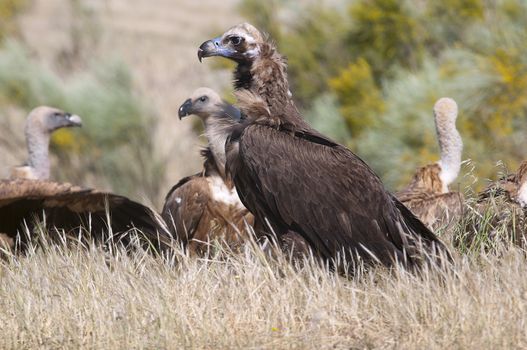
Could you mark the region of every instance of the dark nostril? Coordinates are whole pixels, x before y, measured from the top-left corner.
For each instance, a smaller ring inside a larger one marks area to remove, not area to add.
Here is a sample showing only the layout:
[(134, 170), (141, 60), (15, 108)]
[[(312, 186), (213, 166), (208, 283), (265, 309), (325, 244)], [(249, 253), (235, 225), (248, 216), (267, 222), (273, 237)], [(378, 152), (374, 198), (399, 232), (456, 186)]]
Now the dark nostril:
[(217, 48), (219, 45), (219, 41), (214, 41), (214, 44)]

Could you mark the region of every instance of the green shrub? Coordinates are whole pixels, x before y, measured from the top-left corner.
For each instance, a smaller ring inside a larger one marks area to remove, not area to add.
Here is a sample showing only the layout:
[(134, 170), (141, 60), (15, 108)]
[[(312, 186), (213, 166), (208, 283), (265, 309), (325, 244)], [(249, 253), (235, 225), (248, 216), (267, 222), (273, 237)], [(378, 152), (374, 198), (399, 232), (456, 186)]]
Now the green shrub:
[(374, 81), (370, 66), (365, 59), (359, 58), (356, 62), (350, 63), (348, 67), (342, 70), (338, 76), (329, 81), (329, 85), (337, 97), (341, 107), (341, 114), (347, 123), (348, 127), (353, 133), (353, 135), (358, 135), (363, 129), (372, 125), (376, 120), (378, 116), (384, 112), (384, 103), (381, 92), (377, 87)]
[(344, 143), (349, 142), (351, 136), (344, 120), (342, 119), (336, 97), (332, 93), (327, 93), (317, 97), (313, 103), (311, 108), (304, 114), (306, 118), (315, 129), (339, 142)]
[(375, 76), (379, 82), (388, 74), (395, 64), (414, 69), (419, 67), (424, 50), (425, 32), (420, 23), (412, 14), (408, 8), (411, 4), (398, 0), (363, 0), (352, 3), (350, 10), (353, 26), (349, 35), (348, 40), (351, 50), (366, 58), (371, 66)]

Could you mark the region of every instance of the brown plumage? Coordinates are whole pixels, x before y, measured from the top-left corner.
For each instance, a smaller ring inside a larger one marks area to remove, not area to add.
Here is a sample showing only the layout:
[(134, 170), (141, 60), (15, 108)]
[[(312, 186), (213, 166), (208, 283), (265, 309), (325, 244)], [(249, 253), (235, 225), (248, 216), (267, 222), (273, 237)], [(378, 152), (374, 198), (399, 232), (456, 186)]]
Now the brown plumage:
[(63, 232), (67, 237), (79, 239), (83, 242), (93, 239), (104, 242), (108, 240), (125, 244), (130, 243), (132, 232), (137, 232), (143, 246), (166, 250), (170, 243), (170, 236), (161, 219), (150, 209), (125, 197), (76, 186), (66, 183), (57, 183), (45, 179), (49, 173), (49, 158), (48, 160), (49, 134), (56, 129), (55, 125), (72, 126), (67, 123), (81, 124), (80, 118), (58, 110), (46, 107), (42, 107), (30, 113), (26, 128), (26, 135), (29, 151), (29, 161), (25, 174), (30, 174), (29, 178), (20, 178), (0, 181), (0, 244), (23, 251), (36, 236), (35, 232), (40, 226), (44, 228), (43, 232), (49, 241), (60, 241)]
[(253, 224), (253, 217), (243, 205), (239, 199), (233, 183), (225, 173), (225, 146), (226, 136), (222, 130), (231, 127), (241, 118), (239, 111), (231, 105), (221, 100), (218, 94), (211, 89), (199, 88), (192, 95), (180, 108), (179, 112), (180, 118), (193, 114), (198, 115), (202, 120), (205, 126), (205, 134), (209, 142), (208, 148), (202, 151), (204, 162), (203, 169), (200, 173), (184, 178), (170, 190), (167, 196), (162, 215), (176, 237), (193, 253), (203, 254), (208, 250), (208, 242), (213, 240), (225, 242), (230, 247), (235, 249), (248, 240), (248, 226)]
[(22, 179), (0, 180), (0, 232), (12, 239), (12, 243), (18, 240), (18, 248), (23, 251), (35, 235), (35, 231), (42, 224), (44, 228), (43, 232), (50, 241), (60, 242), (62, 233), (71, 238), (78, 239), (84, 243), (90, 240), (101, 242), (111, 241), (128, 245), (131, 241), (132, 233), (136, 234), (144, 248), (150, 247), (159, 250), (165, 250), (169, 248), (171, 239), (161, 219), (150, 209), (125, 197), (113, 194), (80, 187), (65, 183), (56, 183), (51, 181)]
[(503, 178), (488, 185), (479, 195), (479, 201), (480, 203), (492, 196), (501, 196), (509, 202), (517, 204), (523, 208), (527, 206), (527, 161), (523, 161), (516, 172), (508, 175)]
[(441, 152), (441, 161), (421, 167), (415, 173), (410, 184), (403, 190), (396, 193), (396, 197), (404, 204), (422, 221), (431, 228), (436, 229), (455, 223), (461, 218), (463, 211), (464, 196), (459, 192), (449, 190), (449, 186), (455, 179), (459, 172), (461, 164), (462, 141), (455, 126), (455, 122), (457, 118), (457, 105), (453, 99), (443, 98), (436, 102), (434, 109), (434, 114), (437, 134)]
[(461, 242), (466, 246), (474, 246), (479, 249), (479, 244), (495, 243), (498, 241), (511, 241), (523, 247), (527, 247), (527, 217), (526, 213), (527, 199), (527, 161), (523, 161), (516, 172), (508, 175), (497, 181), (491, 183), (479, 194), (477, 202), (473, 208), (475, 212), (472, 218), (465, 220), (465, 229), (466, 235), (458, 240), (457, 245)]
[[(234, 87), (237, 91), (245, 89), (262, 98), (273, 116), (278, 113), (288, 114), (288, 120), (303, 127), (310, 127), (299, 112), (293, 100), (287, 79), (287, 60), (276, 49), (275, 44), (251, 24), (244, 23), (235, 26), (228, 30), (221, 36), (204, 42), (198, 50), (198, 56), (200, 60), (205, 57), (220, 56), (234, 60), (237, 64), (234, 73)], [(278, 75), (286, 79), (275, 79)]]
[(220, 38), (211, 40), (215, 46), (205, 43), (200, 47), (200, 57), (215, 55), (231, 58), (238, 62), (238, 66), (250, 67), (250, 89), (236, 92), (240, 110), (247, 116), (247, 120), (235, 126), (231, 131), (227, 146), (227, 165), (243, 203), (260, 220), (268, 222), (273, 232), (280, 236), (292, 232), (302, 236), (323, 258), (332, 259), (343, 253), (352, 261), (359, 257), (368, 262), (377, 261), (389, 267), (396, 260), (408, 266), (418, 265), (422, 257), (422, 247), (432, 255), (435, 247), (444, 247), (433, 233), (402, 204), (386, 190), (377, 175), (358, 157), (348, 149), (310, 128), (298, 112), (290, 97), (284, 61), (270, 42), (259, 42), (254, 38), (252, 26), (245, 24), (232, 28)]
[[(269, 108), (272, 113), (280, 113), (287, 114), (294, 123), (304, 128), (310, 128), (299, 112), (292, 98), (287, 79), (275, 79), (273, 75), (277, 74), (287, 77), (287, 61), (276, 49), (274, 44), (262, 33), (247, 22), (233, 27), (219, 37), (206, 41), (198, 48), (198, 57), (200, 61), (205, 57), (220, 56), (232, 59), (238, 64), (234, 72), (234, 87), (236, 91), (248, 90), (264, 99), (264, 108)], [(286, 253), (296, 256), (309, 253), (307, 241), (301, 242), (301, 236), (296, 235), (294, 240), (285, 235), (278, 235), (278, 242)], [(256, 217), (255, 221), (254, 230), (258, 238), (268, 235), (269, 231), (265, 222)], [(253, 59), (259, 56), (268, 58), (266, 59)], [(291, 245), (293, 241), (298, 243)]]

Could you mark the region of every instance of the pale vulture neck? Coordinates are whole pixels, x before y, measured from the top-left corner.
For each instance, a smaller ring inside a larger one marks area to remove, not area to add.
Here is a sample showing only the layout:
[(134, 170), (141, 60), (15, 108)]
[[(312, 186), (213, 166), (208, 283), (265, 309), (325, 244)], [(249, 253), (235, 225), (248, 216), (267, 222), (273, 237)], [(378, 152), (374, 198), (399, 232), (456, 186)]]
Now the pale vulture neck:
[(457, 115), (457, 105), (455, 109), (451, 109), (446, 111), (436, 111), (435, 115), (436, 129), (439, 143), (441, 158), (439, 162), (441, 167), (440, 178), (441, 179), (444, 193), (448, 192), (448, 186), (456, 179), (459, 174), (461, 166), (461, 161), (463, 145), (461, 137), (455, 126)]
[(45, 180), (49, 179), (50, 175), (49, 145), (50, 141), (50, 134), (43, 131), (38, 123), (34, 124), (28, 123), (25, 130), (27, 147), (29, 155), (28, 164), (32, 169), (33, 172), (38, 179)]
[(222, 177), (225, 178), (225, 170), (226, 158), (225, 145), (227, 138), (229, 134), (228, 130), (233, 124), (226, 122), (225, 118), (221, 118), (212, 116), (207, 118), (205, 122), (205, 134), (208, 140), (209, 146), (214, 157), (216, 165), (219, 170)]

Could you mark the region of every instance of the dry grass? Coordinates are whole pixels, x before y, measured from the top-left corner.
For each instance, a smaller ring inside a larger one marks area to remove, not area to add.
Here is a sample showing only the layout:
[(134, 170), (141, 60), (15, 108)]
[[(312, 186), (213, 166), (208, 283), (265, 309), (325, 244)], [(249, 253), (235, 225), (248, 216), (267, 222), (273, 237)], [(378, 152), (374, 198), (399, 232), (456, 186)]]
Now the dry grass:
[[(527, 280), (525, 276), (527, 257), (524, 251), (505, 242), (485, 252), (467, 251), (449, 271), (428, 270), (417, 276), (400, 271), (371, 270), (356, 278), (338, 276), (312, 261), (306, 261), (303, 267), (294, 268), (285, 257), (271, 260), (250, 245), (242, 255), (229, 255), (225, 258), (193, 259), (179, 252), (168, 258), (157, 258), (138, 252), (130, 256), (121, 251), (111, 255), (96, 247), (88, 249), (71, 249), (52, 247), (37, 250), (24, 257), (0, 259), (0, 349), (45, 348), (159, 349), (192, 348), (308, 348), (395, 348), (416, 349), (463, 348), (486, 349), (527, 347)], [(196, 86), (205, 85), (220, 89), (228, 85), (229, 79), (225, 74), (211, 74), (210, 65), (198, 65), (195, 54), (196, 44), (240, 20), (232, 17), (234, 0), (225, 6), (209, 0), (205, 2), (161, 0), (154, 6), (148, 0), (114, 0), (109, 2), (93, 1), (94, 11), (102, 14), (99, 19), (104, 31), (95, 55), (120, 55), (133, 70), (138, 91), (147, 98), (159, 117), (157, 152), (172, 157), (163, 183), (167, 187), (198, 165), (195, 136), (189, 136), (189, 125), (178, 124), (174, 116), (178, 106)], [(70, 19), (63, 0), (37, 0), (34, 9), (23, 18), (24, 38), (42, 60), (52, 66), (58, 53), (71, 44), (67, 35)], [(213, 6), (204, 16), (203, 8)]]
[(190, 258), (180, 253), (168, 258), (155, 258), (138, 252), (132, 257), (120, 252), (111, 256), (93, 246), (90, 250), (55, 248), (40, 249), (26, 257), (8, 259), (0, 264), (0, 348), (102, 348), (106, 349), (155, 348), (210, 348), (406, 348), (415, 349), (463, 348), (486, 349), (526, 347), (527, 280), (525, 276), (526, 254), (517, 248), (504, 246), (492, 252), (458, 257), (454, 268), (446, 272), (426, 270), (419, 277), (400, 271), (391, 272), (381, 269), (365, 272), (360, 278), (348, 279), (334, 274), (312, 261), (307, 261), (302, 268), (295, 268), (283, 257), (271, 260), (252, 247), (247, 247), (245, 254), (204, 260)]

